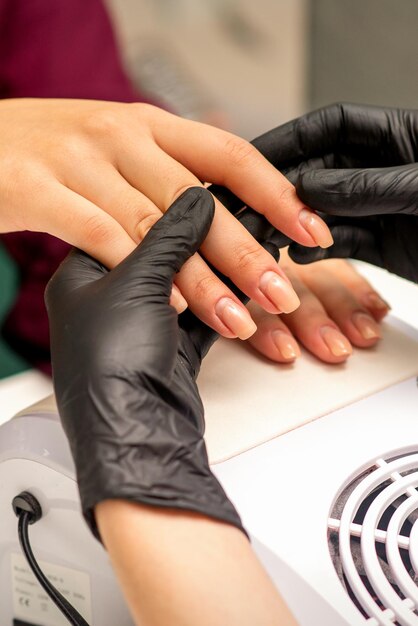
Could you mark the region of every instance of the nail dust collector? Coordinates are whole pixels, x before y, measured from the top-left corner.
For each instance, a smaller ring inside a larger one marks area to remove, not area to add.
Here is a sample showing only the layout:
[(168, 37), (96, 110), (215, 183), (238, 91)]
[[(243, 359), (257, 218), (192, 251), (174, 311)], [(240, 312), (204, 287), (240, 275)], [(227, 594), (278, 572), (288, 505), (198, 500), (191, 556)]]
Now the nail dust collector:
[[(207, 358), (199, 379), (207, 417), (207, 440), (212, 466), (239, 510), (252, 537), (254, 547), (302, 626), (418, 626), (418, 590), (415, 579), (418, 574), (418, 427), (418, 347), (417, 332), (392, 320), (385, 330), (385, 339), (376, 350), (356, 353), (345, 367), (320, 366), (306, 355), (293, 367), (278, 367), (250, 354), (237, 342), (219, 341)], [(91, 626), (133, 626), (104, 550), (91, 536), (81, 516), (73, 467), (65, 437), (59, 423), (54, 403), (51, 399), (27, 409), (0, 428), (0, 554), (0, 626), (66, 626), (68, 622), (36, 582), (22, 554), (17, 537), (17, 520), (10, 503), (22, 490), (31, 492), (42, 506), (43, 518), (30, 529), (32, 549), (45, 574)]]
[[(418, 626), (418, 391), (416, 375), (418, 371), (418, 333), (392, 319), (385, 331), (385, 339), (375, 351), (355, 352), (350, 363), (340, 369), (329, 366), (319, 366), (307, 358), (291, 370), (277, 372), (268, 364), (259, 365), (264, 380), (258, 397), (252, 402), (248, 390), (255, 373), (254, 355), (244, 363), (238, 374), (233, 375), (231, 345), (221, 346), (227, 369), (222, 368), (222, 380), (217, 395), (220, 404), (213, 408), (206, 395), (214, 381), (203, 381), (203, 398), (209, 406), (207, 414), (209, 450), (218, 448), (221, 463), (213, 465), (214, 470), (233, 500), (253, 538), (253, 545), (296, 617), (301, 626)], [(225, 402), (235, 388), (241, 387), (241, 398), (234, 408)], [(260, 445), (248, 447), (248, 419), (256, 423), (252, 436)], [(215, 359), (209, 354), (208, 375), (215, 376)], [(224, 421), (222, 441), (217, 440), (220, 421)], [(359, 400), (348, 405), (349, 395)], [(281, 420), (281, 407), (287, 408)]]

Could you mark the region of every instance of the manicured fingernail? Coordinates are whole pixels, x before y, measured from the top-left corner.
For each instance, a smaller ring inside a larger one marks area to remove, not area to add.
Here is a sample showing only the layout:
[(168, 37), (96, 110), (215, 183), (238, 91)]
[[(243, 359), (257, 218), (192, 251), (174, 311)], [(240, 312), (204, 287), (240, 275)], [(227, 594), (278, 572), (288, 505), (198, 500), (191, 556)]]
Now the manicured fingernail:
[(365, 313), (361, 312), (355, 312), (352, 316), (353, 323), (364, 339), (368, 340), (373, 339), (381, 338), (381, 334), (379, 326), (372, 317)]
[(230, 298), (224, 297), (218, 301), (215, 307), (216, 314), (226, 327), (235, 335), (239, 338), (244, 340), (249, 338), (258, 328), (245, 308), (241, 307)]
[(311, 236), (319, 247), (326, 248), (333, 244), (333, 238), (328, 227), (320, 217), (314, 213), (306, 209), (302, 209), (299, 214), (299, 219), (304, 228)]
[(351, 355), (352, 351), (351, 345), (344, 335), (341, 332), (334, 328), (329, 326), (325, 326), (320, 329), (320, 333), (324, 341), (331, 352), (335, 357), (347, 356)]
[(277, 349), (285, 360), (294, 360), (300, 356), (300, 349), (297, 343), (293, 338), (283, 331), (279, 330), (272, 331), (272, 338), (275, 345)]
[(187, 309), (188, 305), (187, 301), (185, 299), (182, 295), (178, 288), (174, 284), (172, 290), (170, 299), (170, 303), (176, 310), (179, 314), (183, 312)]
[(364, 298), (366, 305), (372, 308), (379, 310), (389, 310), (391, 309), (390, 305), (377, 294), (375, 292), (371, 292), (366, 294)]
[(260, 280), (259, 287), (260, 291), (269, 299), (278, 310), (279, 312), (288, 313), (292, 312), (300, 305), (300, 301), (292, 286), (277, 274), (272, 271), (267, 271), (262, 276)]

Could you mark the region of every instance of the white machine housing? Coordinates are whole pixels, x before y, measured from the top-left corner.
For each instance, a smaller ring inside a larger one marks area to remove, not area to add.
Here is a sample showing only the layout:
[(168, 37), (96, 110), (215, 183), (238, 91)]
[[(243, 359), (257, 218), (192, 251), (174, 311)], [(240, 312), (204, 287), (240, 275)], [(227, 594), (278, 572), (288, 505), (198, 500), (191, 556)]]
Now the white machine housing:
[[(212, 466), (241, 515), (255, 549), (301, 626), (418, 626), (418, 480), (418, 389), (416, 377), (410, 378)], [(2, 598), (0, 605), (0, 626), (66, 626), (66, 621), (48, 599), (27, 568), (17, 539), (17, 519), (12, 509), (12, 498), (23, 490), (31, 491), (38, 499), (43, 509), (43, 518), (29, 529), (34, 554), (51, 580), (92, 626), (134, 626), (104, 550), (91, 535), (82, 517), (70, 451), (58, 417), (54, 399), (51, 397), (26, 409), (0, 427), (0, 586)], [(403, 329), (412, 340), (417, 339), (418, 331), (404, 324)], [(410, 296), (417, 298), (416, 286), (409, 286)], [(405, 310), (410, 311), (411, 297), (407, 297)]]
[[(408, 537), (401, 532), (405, 519), (418, 510), (418, 382), (412, 378), (217, 465), (213, 468), (240, 512), (258, 554), (302, 626), (371, 626), (418, 625), (416, 585), (399, 558), (400, 550), (408, 550), (412, 564), (418, 568), (418, 522), (414, 523)], [(79, 608), (93, 626), (131, 626), (132, 622), (118, 588), (105, 551), (91, 536), (80, 513), (79, 501), (69, 449), (52, 398), (28, 409), (0, 428), (0, 505), (2, 530), (0, 537), (0, 582), (2, 590), (0, 621), (2, 625), (60, 626), (66, 623), (48, 603), (44, 603), (45, 621), (40, 621), (38, 601), (31, 621), (21, 619), (33, 610), (20, 602), (11, 570), (20, 551), (17, 539), (17, 521), (10, 502), (22, 490), (31, 491), (40, 501), (44, 514), (43, 519), (29, 529), (35, 556), (44, 563), (60, 566), (78, 574), (88, 574), (89, 583), (88, 598), (79, 598)], [(356, 606), (339, 579), (329, 551), (329, 533), (338, 534), (342, 568), (367, 617)], [(372, 597), (362, 583), (350, 551), (350, 536), (361, 538), (363, 565), (376, 596)], [(352, 523), (358, 506), (370, 493), (379, 489), (379, 484), (384, 487), (370, 505), (361, 524)], [(333, 510), (338, 497), (354, 480), (358, 484), (350, 494), (340, 516), (334, 517)], [(392, 573), (388, 576), (377, 559), (375, 547), (379, 543), (385, 545)], [(378, 529), (379, 519), (393, 502), (397, 508), (386, 532)], [(67, 597), (76, 604), (76, 582), (67, 583)], [(394, 579), (404, 598), (394, 591)]]
[(44, 567), (46, 574), (71, 603), (76, 607), (89, 623), (99, 626), (132, 626), (133, 622), (119, 590), (106, 553), (99, 542), (93, 538), (81, 514), (74, 467), (67, 441), (60, 423), (53, 397), (27, 409), (0, 427), (0, 582), (2, 593), (0, 608), (0, 625), (8, 626), (66, 626), (67, 622), (23, 566), (23, 558), (17, 537), (17, 519), (12, 509), (11, 500), (22, 491), (30, 491), (39, 501), (43, 511), (43, 519), (28, 528), (34, 554)]

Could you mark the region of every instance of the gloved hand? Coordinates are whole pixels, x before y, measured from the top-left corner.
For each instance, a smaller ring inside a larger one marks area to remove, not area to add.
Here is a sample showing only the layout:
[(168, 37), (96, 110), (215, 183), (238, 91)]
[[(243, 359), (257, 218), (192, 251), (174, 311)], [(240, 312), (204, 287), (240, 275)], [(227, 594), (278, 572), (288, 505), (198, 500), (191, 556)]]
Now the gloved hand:
[(271, 160), (275, 146), (274, 163), (295, 182), (299, 197), (310, 206), (335, 217), (328, 220), (335, 242), (334, 246), (326, 250), (314, 249), (311, 255), (307, 249), (293, 244), (289, 252), (296, 262), (306, 262), (331, 257), (352, 257), (375, 264), (412, 281), (418, 282), (418, 111), (347, 104), (338, 104), (306, 115), (260, 137), (254, 144)]
[(177, 316), (169, 301), (174, 276), (185, 262), (200, 246), (209, 229), (214, 213), (214, 202), (209, 192), (202, 188), (192, 188), (183, 194), (157, 223), (134, 252), (110, 272), (86, 254), (77, 251), (70, 254), (49, 283), (46, 294), (46, 301), (50, 323), (54, 385), (60, 416), (70, 444), (76, 468), (83, 512), (94, 534), (98, 536), (94, 515), (94, 505), (105, 499), (120, 498), (151, 505), (194, 511), (232, 524), (242, 529), (240, 518), (219, 483), (210, 470), (203, 436), (204, 426), (203, 408), (195, 381), (202, 358), (217, 335), (190, 313)]
[[(289, 253), (296, 262), (303, 263), (331, 257), (352, 257), (372, 263), (418, 283), (418, 111), (349, 104), (335, 104), (303, 116), (268, 132), (253, 141), (254, 146), (296, 185), (298, 196), (310, 207), (335, 217), (327, 220), (336, 244), (327, 249), (305, 248), (296, 244), (291, 245)], [(243, 206), (229, 191), (213, 190), (234, 213)], [(272, 239), (271, 226), (252, 215), (252, 219), (257, 219), (260, 239), (268, 232)]]

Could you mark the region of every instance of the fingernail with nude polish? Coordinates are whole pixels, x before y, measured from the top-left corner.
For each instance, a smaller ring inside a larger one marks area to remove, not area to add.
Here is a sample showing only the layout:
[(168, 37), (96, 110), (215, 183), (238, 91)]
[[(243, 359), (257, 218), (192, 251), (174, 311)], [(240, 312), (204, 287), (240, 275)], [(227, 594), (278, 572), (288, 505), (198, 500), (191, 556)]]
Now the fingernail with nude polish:
[(292, 312), (300, 305), (300, 301), (296, 293), (290, 284), (273, 271), (267, 271), (262, 276), (260, 280), (259, 287), (260, 291), (265, 295), (278, 310), (279, 312), (288, 313)]
[(375, 292), (371, 292), (365, 295), (364, 300), (366, 305), (377, 310), (389, 310), (391, 309), (390, 305), (377, 294)]
[(243, 340), (248, 339), (258, 329), (247, 310), (241, 307), (230, 298), (224, 297), (218, 301), (215, 307), (215, 311), (217, 316), (230, 331), (239, 338)]
[(290, 336), (285, 332), (280, 330), (276, 330), (272, 332), (272, 338), (275, 345), (277, 349), (286, 361), (292, 361), (299, 357), (301, 353), (298, 345), (296, 341)]
[(333, 355), (337, 357), (348, 356), (352, 354), (352, 348), (350, 343), (342, 333), (336, 329), (330, 326), (325, 326), (320, 329), (320, 333), (325, 343)]
[(319, 247), (324, 248), (331, 246), (334, 242), (329, 228), (321, 218), (313, 212), (306, 209), (302, 209), (299, 214), (299, 219), (302, 225), (314, 240)]
[(352, 320), (354, 325), (357, 329), (363, 338), (367, 340), (381, 338), (381, 334), (379, 325), (375, 321), (374, 319), (367, 314), (362, 312), (355, 312), (352, 316)]

